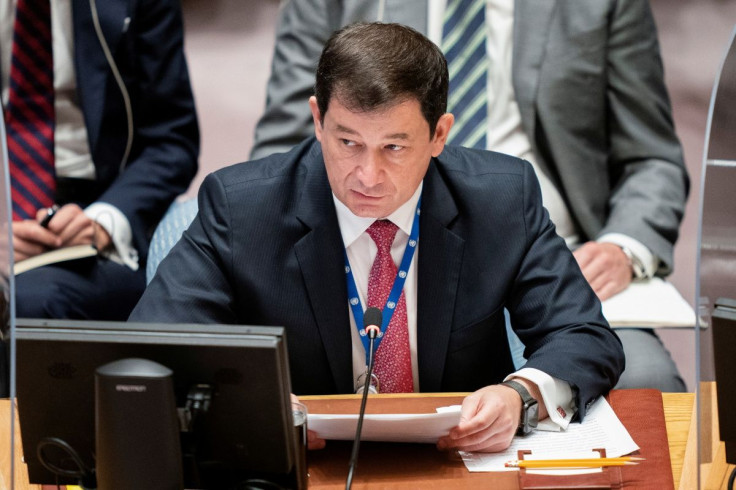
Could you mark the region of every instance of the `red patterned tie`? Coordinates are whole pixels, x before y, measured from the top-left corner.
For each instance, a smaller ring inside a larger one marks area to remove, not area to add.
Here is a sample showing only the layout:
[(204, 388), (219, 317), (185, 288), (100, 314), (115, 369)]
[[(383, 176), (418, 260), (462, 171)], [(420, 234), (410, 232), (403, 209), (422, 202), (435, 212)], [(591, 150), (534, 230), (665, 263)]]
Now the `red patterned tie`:
[(55, 192), (54, 145), (54, 103), (50, 5), (49, 0), (17, 0), (11, 61), (8, 105), (6, 113), (7, 138), (12, 189), (13, 220), (35, 218), (36, 210), (53, 205)]
[[(405, 296), (402, 290), (398, 303), (395, 308), (389, 324), (376, 353), (375, 364), (375, 372), (380, 384), (380, 391), (386, 393), (398, 393), (413, 392), (413, 383)], [(370, 272), (368, 287), (368, 306), (383, 310), (397, 274), (397, 268), (391, 256), (391, 246), (398, 229), (396, 225), (387, 220), (378, 220), (369, 227), (367, 232), (377, 245), (378, 251)]]

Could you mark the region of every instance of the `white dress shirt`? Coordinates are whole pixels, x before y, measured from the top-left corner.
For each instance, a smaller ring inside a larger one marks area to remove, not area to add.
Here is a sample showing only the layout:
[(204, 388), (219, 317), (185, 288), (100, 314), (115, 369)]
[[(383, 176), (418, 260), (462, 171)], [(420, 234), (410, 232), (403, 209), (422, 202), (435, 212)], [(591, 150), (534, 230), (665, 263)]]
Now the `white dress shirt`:
[[(55, 148), (54, 146), (56, 176), (61, 177), (95, 180), (96, 173), (88, 143), (88, 137), (83, 115), (78, 98), (74, 65), (74, 45), (71, 0), (52, 0), (51, 5), (51, 22), (54, 69)], [(107, 254), (109, 259), (125, 265), (134, 270), (138, 270), (138, 254), (133, 246), (131, 226), (127, 218), (115, 207), (107, 203), (97, 202), (86, 208), (85, 213), (104, 228), (112, 239), (114, 250)], [(16, 0), (0, 0), (0, 80), (2, 104), (7, 105), (9, 94), (9, 85)]]
[[(365, 230), (377, 219), (357, 217), (341, 202), (333, 195), (339, 226), (362, 306), (366, 305), (369, 273), (377, 252), (377, 247)], [(551, 420), (565, 429), (574, 412), (572, 394), (569, 384), (536, 369), (524, 368), (508, 377), (520, 377), (536, 383), (540, 391)], [(417, 356), (417, 266), (422, 232), (406, 279), (403, 291), (406, 303), (414, 392), (420, 392)], [(398, 226), (396, 237), (390, 251), (395, 264), (400, 263), (412, 228), (415, 211), (424, 184), (421, 184), (409, 200), (386, 218)], [(351, 310), (349, 315), (352, 344), (353, 376), (355, 388), (361, 385), (357, 379), (366, 372), (365, 350), (357, 329)], [(346, 307), (350, 310), (350, 305), (346, 303)]]
[[(515, 97), (512, 79), (514, 0), (486, 0), (486, 49), (489, 60), (488, 81), (488, 114), (487, 149), (523, 158), (531, 163), (539, 180), (544, 206), (549, 211), (551, 219), (555, 224), (557, 232), (572, 250), (582, 244), (580, 236), (570, 212), (559, 190), (549, 176), (539, 168), (529, 139), (522, 127), (521, 116)], [(658, 260), (645, 245), (633, 238), (619, 233), (610, 233), (597, 238), (598, 242), (607, 242), (626, 247), (640, 260), (644, 266), (647, 277), (652, 277), (656, 269)], [(428, 0), (428, 37), (441, 46), (444, 11), (448, 0)]]

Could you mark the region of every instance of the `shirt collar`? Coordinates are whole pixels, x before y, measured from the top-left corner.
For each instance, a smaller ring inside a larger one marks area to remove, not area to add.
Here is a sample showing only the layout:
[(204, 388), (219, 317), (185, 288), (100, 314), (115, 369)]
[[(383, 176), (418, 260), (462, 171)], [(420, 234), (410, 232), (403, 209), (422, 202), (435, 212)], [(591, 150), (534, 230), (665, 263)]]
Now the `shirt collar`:
[[(333, 200), (335, 204), (339, 226), (345, 248), (347, 248), (365, 232), (372, 223), (376, 221), (376, 218), (365, 218), (354, 215), (333, 193)], [(386, 218), (398, 226), (407, 236), (410, 235), (413, 224), (415, 211), (423, 186), (423, 182), (421, 182), (417, 189), (408, 201), (403, 204)]]

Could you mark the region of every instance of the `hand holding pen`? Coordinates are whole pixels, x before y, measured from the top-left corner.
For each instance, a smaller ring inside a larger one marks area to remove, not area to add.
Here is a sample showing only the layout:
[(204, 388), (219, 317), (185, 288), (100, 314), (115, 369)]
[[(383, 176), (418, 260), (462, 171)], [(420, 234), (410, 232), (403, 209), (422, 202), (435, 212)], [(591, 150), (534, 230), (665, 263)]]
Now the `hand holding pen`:
[(56, 205), (49, 208), (43, 208), (38, 211), (36, 215), (36, 219), (31, 219), (13, 222), (12, 230), (13, 236), (13, 247), (15, 255), (15, 260), (18, 261), (38, 255), (52, 249), (58, 248), (63, 245), (63, 239), (56, 233), (48, 229), (51, 219), (57, 212), (60, 208)]
[(46, 214), (40, 222), (40, 226), (47, 229), (50, 222), (53, 217), (60, 208), (58, 204), (54, 204), (50, 207), (46, 208)]

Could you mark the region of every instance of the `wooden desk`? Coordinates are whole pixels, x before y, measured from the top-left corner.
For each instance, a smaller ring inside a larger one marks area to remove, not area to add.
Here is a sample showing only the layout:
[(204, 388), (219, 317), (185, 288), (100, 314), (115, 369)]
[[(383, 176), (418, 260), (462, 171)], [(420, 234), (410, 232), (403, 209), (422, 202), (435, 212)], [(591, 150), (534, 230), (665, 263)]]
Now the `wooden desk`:
[[(675, 488), (682, 489), (689, 488), (681, 486), (681, 478), (685, 461), (685, 456), (691, 429), (693, 436), (693, 440), (697, 440), (697, 427), (695, 413), (695, 393), (663, 393), (663, 402), (673, 476)], [(687, 461), (694, 467), (690, 471), (696, 471), (697, 453), (694, 460)]]
[[(683, 468), (689, 433), (695, 425), (693, 415), (694, 401), (695, 397), (693, 393), (676, 394), (664, 393), (663, 398), (673, 475), (676, 488), (691, 489), (695, 486), (682, 486), (680, 480), (683, 473)], [(10, 404), (9, 400), (0, 400), (0, 490), (10, 489), (9, 453), (10, 443), (9, 430), (10, 424), (9, 420)], [(15, 478), (15, 490), (22, 490), (30, 489), (39, 490), (41, 486), (29, 484), (26, 471), (22, 461), (22, 452), (18, 428), (16, 423), (15, 461), (16, 465)], [(697, 459), (697, 452), (687, 464), (693, 466), (689, 473), (694, 472)], [(684, 471), (689, 471), (689, 465)], [(692, 440), (697, 440), (694, 436)]]

